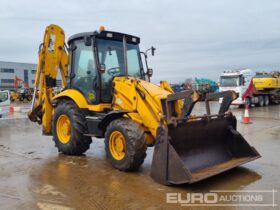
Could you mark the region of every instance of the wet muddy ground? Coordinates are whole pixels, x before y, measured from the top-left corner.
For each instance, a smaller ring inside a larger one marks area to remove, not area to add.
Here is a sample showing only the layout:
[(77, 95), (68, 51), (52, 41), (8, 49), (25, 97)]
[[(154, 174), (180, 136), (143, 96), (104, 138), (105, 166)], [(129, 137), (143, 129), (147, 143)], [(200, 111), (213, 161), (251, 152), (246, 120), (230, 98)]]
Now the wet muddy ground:
[[(166, 199), (167, 193), (178, 193), (184, 197), (189, 193), (207, 193), (213, 190), (228, 191), (228, 195), (238, 194), (236, 190), (250, 194), (251, 191), (276, 190), (274, 203), (280, 205), (279, 193), (280, 187), (280, 106), (275, 105), (268, 107), (257, 107), (249, 110), (254, 124), (245, 125), (240, 123), (244, 109), (232, 109), (238, 120), (238, 130), (244, 135), (246, 140), (260, 152), (262, 158), (216, 176), (195, 184), (168, 187), (157, 184), (149, 177), (153, 148), (149, 148), (147, 157), (143, 165), (138, 172), (124, 173), (112, 168), (105, 158), (104, 144), (102, 139), (94, 139), (90, 149), (86, 152), (85, 156), (75, 157), (66, 156), (58, 154), (51, 137), (41, 135), (41, 129), (39, 125), (29, 122), (24, 113), (16, 113), (9, 115), (8, 119), (0, 119), (0, 209), (97, 209), (202, 209), (202, 207), (186, 207), (176, 203), (167, 204)], [(274, 209), (272, 207), (259, 207), (230, 206), (226, 207), (203, 207), (203, 209)], [(263, 203), (272, 203), (272, 194), (268, 192), (263, 198)], [(203, 108), (199, 105), (196, 109), (199, 113)], [(276, 205), (275, 210), (280, 208)]]

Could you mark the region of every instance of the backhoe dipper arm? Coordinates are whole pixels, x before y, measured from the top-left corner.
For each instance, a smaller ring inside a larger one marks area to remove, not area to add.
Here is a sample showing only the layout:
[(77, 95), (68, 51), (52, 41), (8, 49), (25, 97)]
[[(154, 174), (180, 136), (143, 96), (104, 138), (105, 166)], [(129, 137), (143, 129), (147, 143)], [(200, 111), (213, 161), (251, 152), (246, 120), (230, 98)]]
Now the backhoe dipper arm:
[[(57, 71), (60, 70), (63, 88), (66, 86), (66, 82), (68, 63), (68, 55), (67, 50), (65, 46), (65, 35), (63, 29), (56, 25), (51, 24), (47, 27), (45, 31), (43, 43), (40, 45), (39, 52), (39, 60), (37, 68), (34, 86), (34, 92), (31, 109), (28, 115), (29, 119), (34, 122), (42, 123), (43, 127), (43, 134), (51, 134), (51, 123), (53, 108), (51, 104), (53, 95), (53, 89), (56, 85)], [(38, 99), (35, 104), (35, 97), (38, 89)]]

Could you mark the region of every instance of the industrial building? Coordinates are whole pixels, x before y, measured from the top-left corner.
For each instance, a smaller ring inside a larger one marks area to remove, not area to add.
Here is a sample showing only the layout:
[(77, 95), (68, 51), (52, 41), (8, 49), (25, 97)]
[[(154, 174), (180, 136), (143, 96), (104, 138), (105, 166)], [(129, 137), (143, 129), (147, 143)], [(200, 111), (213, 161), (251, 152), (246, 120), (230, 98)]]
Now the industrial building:
[[(36, 74), (37, 64), (27, 63), (12, 62), (0, 61), (0, 90), (14, 90), (14, 86), (15, 78), (16, 76), (21, 79), (32, 88), (34, 87), (35, 78)], [(61, 82), (60, 75), (58, 75), (58, 79), (56, 83), (58, 87), (61, 87)]]
[(16, 76), (20, 78), (32, 88), (34, 83), (36, 72), (37, 64), (25, 63), (12, 62), (0, 61), (0, 90), (13, 90), (14, 88), (14, 84), (15, 78)]

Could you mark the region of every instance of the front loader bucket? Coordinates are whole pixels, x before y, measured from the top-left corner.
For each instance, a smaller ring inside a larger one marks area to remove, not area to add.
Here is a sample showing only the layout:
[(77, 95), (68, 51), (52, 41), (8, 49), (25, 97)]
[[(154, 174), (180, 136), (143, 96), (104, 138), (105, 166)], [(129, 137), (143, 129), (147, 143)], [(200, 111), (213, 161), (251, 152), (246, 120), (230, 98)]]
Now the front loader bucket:
[(193, 183), (220, 173), (240, 165), (256, 159), (260, 157), (260, 155), (254, 148), (250, 146), (242, 136), (236, 129), (236, 118), (230, 113), (219, 116), (220, 115), (213, 116), (201, 117), (197, 119), (185, 121), (179, 121), (176, 125), (172, 124), (164, 125), (160, 126), (157, 131), (156, 143), (154, 151), (151, 173), (152, 178), (159, 183), (167, 185), (170, 184), (174, 184)]

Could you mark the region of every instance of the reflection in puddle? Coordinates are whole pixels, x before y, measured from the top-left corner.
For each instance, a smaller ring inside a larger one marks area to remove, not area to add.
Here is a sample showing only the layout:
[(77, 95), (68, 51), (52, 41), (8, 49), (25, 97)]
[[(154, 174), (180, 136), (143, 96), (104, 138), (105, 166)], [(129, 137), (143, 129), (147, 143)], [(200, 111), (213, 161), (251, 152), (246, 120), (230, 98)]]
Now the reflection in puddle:
[[(174, 192), (178, 193), (197, 192), (209, 192), (209, 190), (217, 190), (221, 189), (226, 190), (240, 190), (260, 179), (260, 175), (253, 171), (243, 167), (239, 167), (224, 173), (195, 184), (174, 186), (169, 187), (160, 185), (154, 182), (146, 171), (149, 171), (150, 165), (145, 163), (143, 171), (132, 173), (127, 173), (121, 172), (111, 167), (104, 158), (81, 156), (83, 157), (73, 157), (60, 155), (47, 161), (39, 167), (39, 173), (34, 177), (37, 182), (44, 185), (40, 188), (36, 188), (35, 192), (56, 197), (59, 196), (64, 198), (61, 200), (55, 200), (56, 204), (61, 205), (65, 204), (76, 209), (94, 209), (98, 208), (119, 209), (143, 209), (155, 206), (159, 207), (166, 207), (166, 193)], [(178, 209), (178, 205), (171, 205), (170, 208)], [(55, 202), (49, 200), (50, 204)], [(39, 196), (38, 200), (41, 201)]]

